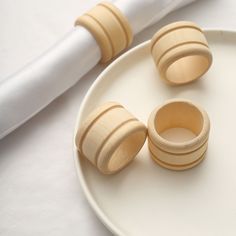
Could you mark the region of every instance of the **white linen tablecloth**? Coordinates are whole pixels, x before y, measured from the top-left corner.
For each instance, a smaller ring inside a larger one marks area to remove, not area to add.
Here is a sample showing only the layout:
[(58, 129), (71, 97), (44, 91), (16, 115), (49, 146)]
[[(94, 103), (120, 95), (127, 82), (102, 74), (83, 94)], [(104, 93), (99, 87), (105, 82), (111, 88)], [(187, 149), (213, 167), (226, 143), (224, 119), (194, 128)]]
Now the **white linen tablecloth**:
[[(98, 220), (86, 201), (78, 181), (75, 170), (72, 150), (73, 132), (76, 116), (82, 100), (89, 87), (103, 68), (102, 66), (97, 66), (79, 81), (77, 85), (65, 93), (32, 119), (2, 140), (0, 142), (0, 235), (8, 236), (47, 235), (63, 235), (103, 236), (111, 234)], [(0, 80), (37, 56), (60, 38), (71, 28), (76, 17), (99, 1), (93, 0), (88, 1), (68, 0), (23, 0), (19, 1), (9, 0), (0, 0)], [(206, 28), (217, 28), (236, 29), (236, 0), (201, 0), (171, 14), (156, 24), (136, 36), (133, 46), (150, 38), (159, 27), (176, 20), (191, 20)]]

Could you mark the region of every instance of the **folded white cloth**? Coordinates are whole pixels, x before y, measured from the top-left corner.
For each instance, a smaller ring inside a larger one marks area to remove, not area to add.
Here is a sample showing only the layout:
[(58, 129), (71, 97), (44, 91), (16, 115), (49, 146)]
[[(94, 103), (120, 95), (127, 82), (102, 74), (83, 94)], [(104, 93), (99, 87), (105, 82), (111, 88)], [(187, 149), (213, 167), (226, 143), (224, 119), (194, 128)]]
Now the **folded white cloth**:
[[(78, 26), (73, 29), (61, 40), (50, 49), (34, 61), (0, 83), (0, 139), (2, 138), (22, 124), (46, 106), (52, 101), (76, 83), (79, 79), (99, 62), (101, 56), (99, 47), (90, 32), (80, 26)], [(134, 34), (136, 34), (152, 24), (153, 24), (170, 12), (195, 0), (149, 0), (145, 1), (139, 0), (119, 0), (114, 3), (123, 13), (128, 19)]]

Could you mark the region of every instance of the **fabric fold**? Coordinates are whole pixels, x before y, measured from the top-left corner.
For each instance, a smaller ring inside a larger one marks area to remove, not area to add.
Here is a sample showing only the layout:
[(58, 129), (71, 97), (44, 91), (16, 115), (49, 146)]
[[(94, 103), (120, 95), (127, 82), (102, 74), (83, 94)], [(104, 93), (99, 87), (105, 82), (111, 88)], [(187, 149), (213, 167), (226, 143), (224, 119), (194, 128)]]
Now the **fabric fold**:
[[(62, 39), (50, 49), (35, 60), (11, 76), (3, 80), (0, 84), (0, 139), (4, 137), (29, 119), (45, 107), (56, 98), (79, 81), (79, 79), (96, 65), (99, 61), (101, 57), (100, 49), (92, 35), (84, 28), (80, 26), (76, 26)], [(113, 2), (123, 13), (128, 19), (134, 33), (137, 34), (145, 28), (155, 23), (167, 14), (174, 10), (187, 4), (195, 0), (151, 0), (147, 1), (133, 0), (120, 0)]]

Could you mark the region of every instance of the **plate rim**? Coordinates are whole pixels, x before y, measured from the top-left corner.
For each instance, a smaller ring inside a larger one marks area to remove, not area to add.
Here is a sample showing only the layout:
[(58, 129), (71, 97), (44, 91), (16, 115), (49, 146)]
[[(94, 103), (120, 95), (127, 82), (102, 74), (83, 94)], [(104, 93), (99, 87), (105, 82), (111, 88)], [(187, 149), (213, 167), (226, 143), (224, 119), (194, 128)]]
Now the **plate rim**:
[[(86, 93), (82, 101), (79, 109), (77, 113), (76, 120), (74, 128), (73, 143), (73, 157), (78, 178), (84, 194), (90, 206), (93, 210), (95, 214), (103, 225), (113, 234), (119, 236), (128, 236), (118, 228), (109, 218), (103, 211), (99, 206), (97, 202), (94, 198), (93, 195), (89, 189), (88, 185), (86, 183), (85, 177), (83, 173), (82, 166), (80, 158), (81, 157), (77, 158), (77, 150), (75, 144), (75, 138), (77, 129), (81, 119), (81, 114), (91, 94), (96, 87), (99, 82), (103, 79), (104, 75), (108, 72), (118, 63), (124, 58), (128, 56), (137, 50), (146, 46), (151, 40), (147, 40), (143, 42), (130, 49), (121, 55), (116, 59), (109, 64), (98, 76), (92, 84)], [(236, 29), (231, 29), (211, 28), (203, 28), (204, 33), (231, 33), (236, 35)]]

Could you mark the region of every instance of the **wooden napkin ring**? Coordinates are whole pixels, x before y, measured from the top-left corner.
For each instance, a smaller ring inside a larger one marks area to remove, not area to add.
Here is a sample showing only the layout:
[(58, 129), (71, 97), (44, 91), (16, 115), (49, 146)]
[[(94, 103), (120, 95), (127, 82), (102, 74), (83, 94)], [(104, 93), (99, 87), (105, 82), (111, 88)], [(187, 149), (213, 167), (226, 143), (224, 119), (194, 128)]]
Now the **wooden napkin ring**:
[(76, 20), (75, 25), (80, 25), (88, 29), (92, 35), (93, 35), (100, 47), (102, 56), (101, 61), (102, 63), (106, 63), (130, 45), (133, 39), (132, 31), (128, 21), (121, 11), (114, 5), (109, 2), (102, 2), (80, 17)]
[(202, 30), (195, 24), (191, 22), (182, 21), (174, 23), (168, 25), (159, 30), (153, 37), (151, 41), (151, 52), (155, 63), (159, 71), (160, 77), (171, 84), (183, 84), (188, 83), (201, 77), (210, 67), (212, 63), (212, 55), (210, 50), (205, 36)]
[[(152, 158), (160, 165), (166, 168), (174, 170), (184, 170), (193, 167), (202, 161), (205, 155), (207, 149), (210, 126), (210, 122), (207, 113), (199, 106), (187, 100), (175, 99), (167, 102), (161, 106), (156, 108), (150, 115), (148, 123), (148, 145)], [(161, 133), (166, 130), (172, 128), (177, 128), (179, 127), (189, 129), (197, 136), (190, 140), (183, 142), (176, 142), (170, 141), (162, 137)]]
[(128, 165), (134, 158), (142, 147), (146, 139), (147, 131), (146, 126), (138, 120), (121, 105), (114, 102), (109, 102), (100, 106), (91, 113), (88, 116), (77, 132), (75, 140), (76, 146), (81, 155), (85, 157), (103, 173), (106, 174), (111, 174), (115, 173)]

